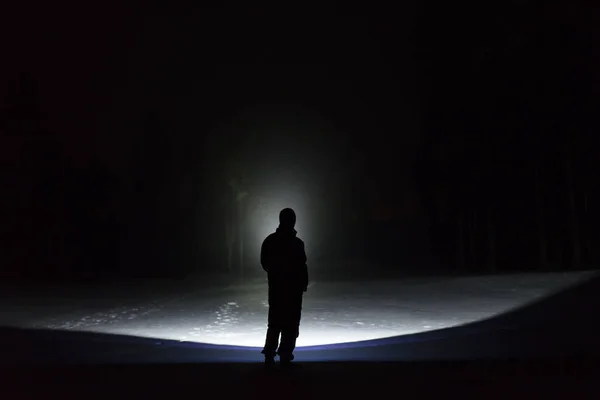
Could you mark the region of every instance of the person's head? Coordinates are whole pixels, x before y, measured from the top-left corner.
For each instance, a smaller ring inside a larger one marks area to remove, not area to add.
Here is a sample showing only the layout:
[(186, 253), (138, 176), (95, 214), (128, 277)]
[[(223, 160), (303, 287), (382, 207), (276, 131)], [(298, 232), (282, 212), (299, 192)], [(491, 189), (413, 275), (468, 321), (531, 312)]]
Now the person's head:
[(279, 217), (280, 226), (287, 228), (292, 228), (295, 226), (296, 220), (296, 215), (292, 208), (285, 208), (280, 212)]

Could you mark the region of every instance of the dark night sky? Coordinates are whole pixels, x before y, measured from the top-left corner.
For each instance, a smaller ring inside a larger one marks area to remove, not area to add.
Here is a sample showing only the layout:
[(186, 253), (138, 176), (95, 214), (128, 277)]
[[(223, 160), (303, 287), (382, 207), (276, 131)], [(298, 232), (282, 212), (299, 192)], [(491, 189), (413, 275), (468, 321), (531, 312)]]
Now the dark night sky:
[(125, 168), (142, 135), (141, 127), (149, 112), (157, 113), (167, 130), (176, 153), (194, 148), (193, 158), (208, 149), (198, 137), (214, 135), (214, 128), (260, 109), (265, 118), (258, 125), (272, 124), (273, 114), (285, 113), (291, 121), (301, 113), (330, 127), (326, 132), (301, 132), (330, 142), (343, 162), (360, 160), (359, 165), (380, 169), (379, 164), (406, 165), (399, 170), (409, 171), (418, 137), (418, 102), (414, 35), (417, 11), (406, 6), (387, 19), (365, 15), (365, 11), (341, 13), (326, 9), (302, 13), (283, 12), (274, 18), (261, 9), (181, 9), (118, 7), (107, 5), (96, 7), (68, 5), (49, 8), (34, 15), (23, 13), (13, 26), (20, 39), (12, 47), (15, 62), (6, 77), (14, 76), (17, 71), (27, 73), (36, 86), (46, 129), (61, 137), (68, 155), (79, 162), (95, 155), (118, 168)]
[[(139, 10), (115, 10), (108, 7), (79, 13), (78, 9), (66, 8), (74, 13), (67, 15), (54, 8), (50, 14), (39, 13), (18, 20), (19, 39), (13, 43), (13, 70), (28, 70), (40, 86), (42, 106), (48, 115), (78, 105), (96, 111), (98, 120), (103, 116), (97, 109), (117, 108), (113, 103), (128, 93), (135, 92), (137, 102), (161, 102), (160, 107), (175, 108), (174, 98), (188, 107), (225, 104), (231, 108), (263, 101), (289, 100), (309, 103), (312, 107), (326, 108), (330, 114), (352, 103), (362, 102), (359, 109), (379, 101), (391, 80), (405, 79), (407, 86), (414, 78), (414, 62), (411, 58), (409, 43), (396, 43), (405, 46), (403, 70), (391, 73), (389, 66), (384, 65), (378, 22), (367, 17), (326, 14), (273, 19), (258, 12), (193, 10), (186, 12)], [(338, 106), (331, 104), (331, 98), (346, 103)], [(364, 95), (369, 92), (377, 98), (366, 99)]]
[[(30, 8), (19, 3), (3, 15), (4, 60), (2, 70), (3, 133), (2, 160), (13, 166), (23, 164), (31, 137), (56, 137), (66, 163), (75, 168), (89, 168), (93, 161), (106, 166), (121, 181), (123, 197), (158, 198), (146, 203), (148, 216), (153, 208), (162, 209), (162, 224), (193, 217), (216, 226), (219, 216), (201, 203), (217, 198), (230, 159), (237, 159), (251, 174), (255, 184), (268, 186), (273, 179), (298, 179), (313, 198), (319, 198), (346, 217), (356, 215), (391, 222), (418, 220), (437, 206), (439, 187), (452, 186), (465, 197), (474, 186), (485, 192), (485, 176), (500, 165), (520, 165), (533, 154), (559, 152), (565, 137), (585, 138), (592, 112), (592, 95), (598, 91), (592, 77), (598, 57), (591, 53), (591, 14), (576, 6), (549, 5), (541, 10), (526, 2), (504, 2), (498, 6), (437, 4), (433, 2), (404, 3), (388, 10), (322, 7), (317, 10), (171, 6), (62, 2)], [(581, 139), (578, 146), (591, 150), (589, 139)], [(35, 132), (37, 136), (16, 134), (20, 131)], [(192, 217), (188, 213), (194, 208), (202, 210)]]

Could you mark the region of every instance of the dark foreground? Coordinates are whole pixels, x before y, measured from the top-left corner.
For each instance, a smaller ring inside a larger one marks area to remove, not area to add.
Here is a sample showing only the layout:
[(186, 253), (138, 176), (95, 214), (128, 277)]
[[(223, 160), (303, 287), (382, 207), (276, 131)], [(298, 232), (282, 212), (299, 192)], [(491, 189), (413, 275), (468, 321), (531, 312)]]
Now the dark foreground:
[(161, 398), (285, 398), (303, 399), (324, 398), (357, 398), (380, 395), (390, 398), (408, 398), (470, 396), (484, 398), (600, 398), (600, 352), (600, 279), (596, 277), (584, 283), (512, 312), (465, 326), (338, 347), (328, 346), (300, 349), (297, 354), (304, 368), (288, 371), (264, 371), (257, 349), (209, 345), (93, 333), (1, 328), (2, 352), (0, 356), (1, 398)]
[(6, 383), (3, 388), (4, 398), (95, 398), (191, 398), (228, 398), (249, 399), (258, 398), (313, 399), (358, 398), (377, 395), (387, 398), (418, 398), (438, 396), (476, 396), (480, 398), (577, 398), (596, 397), (600, 392), (597, 381), (600, 363), (598, 359), (556, 359), (544, 361), (526, 361), (375, 363), (306, 363), (302, 368), (287, 372), (281, 371), (267, 372), (259, 364), (199, 364), (120, 366), (104, 366), (10, 369), (2, 371)]

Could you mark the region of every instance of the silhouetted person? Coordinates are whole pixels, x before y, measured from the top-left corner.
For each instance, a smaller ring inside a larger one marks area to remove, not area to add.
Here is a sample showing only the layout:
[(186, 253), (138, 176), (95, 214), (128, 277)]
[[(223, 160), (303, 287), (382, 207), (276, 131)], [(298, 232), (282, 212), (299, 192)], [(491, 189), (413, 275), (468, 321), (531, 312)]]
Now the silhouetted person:
[(269, 299), (268, 327), (265, 345), (262, 352), (265, 356), (265, 362), (268, 366), (273, 364), (275, 355), (279, 355), (282, 365), (287, 366), (294, 358), (293, 353), (299, 333), (303, 295), (308, 285), (307, 258), (305, 253), (304, 242), (296, 236), (297, 232), (294, 228), (296, 220), (295, 212), (289, 208), (281, 210), (279, 217), (280, 224), (276, 231), (268, 236), (264, 241), (261, 248), (261, 262), (263, 269), (268, 273)]

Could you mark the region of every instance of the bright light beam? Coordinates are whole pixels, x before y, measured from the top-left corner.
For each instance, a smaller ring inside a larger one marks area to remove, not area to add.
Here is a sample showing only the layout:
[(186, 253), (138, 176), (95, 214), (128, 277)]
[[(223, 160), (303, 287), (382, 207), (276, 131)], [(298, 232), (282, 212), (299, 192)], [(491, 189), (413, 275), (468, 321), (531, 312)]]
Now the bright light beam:
[[(317, 283), (305, 296), (300, 333), (297, 343), (299, 347), (339, 344), (379, 339), (455, 327), (496, 316), (543, 298), (550, 294), (587, 279), (591, 275), (584, 273), (567, 274), (533, 274), (509, 276), (449, 278), (443, 279), (414, 279), (353, 283)], [(128, 311), (123, 308), (89, 315), (77, 320), (67, 319), (51, 324), (37, 325), (38, 328), (120, 334), (124, 335), (220, 345), (259, 347), (263, 346), (266, 330), (267, 305), (265, 284), (255, 284), (220, 294), (189, 296), (154, 309), (137, 307)]]

